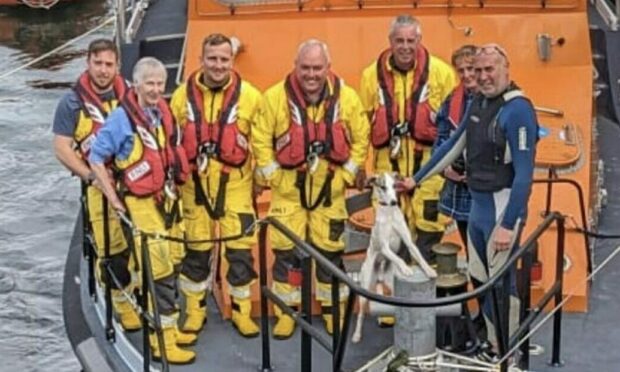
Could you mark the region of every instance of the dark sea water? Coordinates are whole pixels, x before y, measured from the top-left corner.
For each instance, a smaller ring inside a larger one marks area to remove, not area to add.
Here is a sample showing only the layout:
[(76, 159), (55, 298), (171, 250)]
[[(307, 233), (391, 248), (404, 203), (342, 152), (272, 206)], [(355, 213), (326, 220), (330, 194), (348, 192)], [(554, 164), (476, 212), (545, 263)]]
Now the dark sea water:
[[(42, 62), (0, 80), (0, 371), (79, 371), (80, 367), (72, 351), (65, 332), (62, 315), (62, 282), (64, 265), (78, 209), (79, 184), (55, 159), (52, 149), (51, 124), (56, 104), (85, 66), (85, 49), (90, 41), (98, 37), (112, 37), (114, 25), (110, 25)], [(79, 0), (74, 3), (50, 10), (10, 9), (0, 7), (0, 75), (33, 59), (100, 24), (111, 15), (111, 3), (104, 0)]]

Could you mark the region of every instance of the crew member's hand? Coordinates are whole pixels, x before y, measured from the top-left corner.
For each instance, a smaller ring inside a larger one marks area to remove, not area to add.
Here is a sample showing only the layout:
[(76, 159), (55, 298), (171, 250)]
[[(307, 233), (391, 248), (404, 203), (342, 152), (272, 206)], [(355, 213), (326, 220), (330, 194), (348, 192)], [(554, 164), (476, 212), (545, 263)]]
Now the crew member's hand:
[(355, 179), (355, 183), (354, 181), (355, 186), (359, 191), (363, 191), (366, 185), (366, 171), (362, 169), (360, 169), (357, 173)]
[(510, 243), (513, 237), (514, 231), (505, 228), (500, 225), (496, 230), (493, 239), (494, 246), (497, 251), (504, 251), (510, 249)]
[(395, 188), (397, 192), (407, 192), (411, 191), (416, 187), (416, 183), (414, 179), (411, 177), (406, 177), (401, 181), (397, 181), (395, 184)]
[(126, 209), (124, 205), (117, 196), (113, 198), (109, 199), (109, 201), (112, 207), (117, 211), (122, 213), (126, 213)]
[(460, 174), (455, 171), (452, 167), (453, 166), (448, 166), (444, 171), (443, 173), (446, 178), (453, 181), (458, 182), (462, 182), (466, 178), (464, 174)]

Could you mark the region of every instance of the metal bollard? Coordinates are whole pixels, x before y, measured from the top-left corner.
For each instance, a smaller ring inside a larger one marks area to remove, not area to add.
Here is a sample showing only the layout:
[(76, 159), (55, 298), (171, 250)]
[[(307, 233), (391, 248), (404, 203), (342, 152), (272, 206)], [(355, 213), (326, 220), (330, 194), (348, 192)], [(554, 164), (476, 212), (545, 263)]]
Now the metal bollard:
[[(433, 308), (412, 308), (398, 307), (396, 310), (396, 322), (394, 330), (394, 342), (395, 348), (394, 352), (397, 353), (402, 350), (406, 351), (409, 357), (417, 357), (429, 355), (435, 353), (436, 349), (436, 310)], [(430, 279), (424, 274), (420, 268), (413, 266), (414, 274), (406, 278), (401, 276), (399, 272), (395, 272), (394, 283), (394, 290), (395, 296), (414, 299), (422, 299), (426, 300), (435, 298), (436, 289), (434, 280)]]

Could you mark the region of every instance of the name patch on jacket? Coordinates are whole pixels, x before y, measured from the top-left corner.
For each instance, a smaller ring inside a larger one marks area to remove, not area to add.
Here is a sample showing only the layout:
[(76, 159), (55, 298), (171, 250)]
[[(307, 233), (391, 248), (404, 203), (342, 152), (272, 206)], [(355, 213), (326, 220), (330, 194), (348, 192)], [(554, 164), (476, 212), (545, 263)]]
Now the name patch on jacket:
[(518, 133), (518, 149), (521, 151), (528, 151), (529, 149), (527, 145), (527, 128), (523, 126), (519, 128)]
[(151, 170), (151, 168), (149, 164), (146, 160), (144, 160), (131, 169), (127, 174), (128, 179), (133, 182), (140, 178), (146, 174)]

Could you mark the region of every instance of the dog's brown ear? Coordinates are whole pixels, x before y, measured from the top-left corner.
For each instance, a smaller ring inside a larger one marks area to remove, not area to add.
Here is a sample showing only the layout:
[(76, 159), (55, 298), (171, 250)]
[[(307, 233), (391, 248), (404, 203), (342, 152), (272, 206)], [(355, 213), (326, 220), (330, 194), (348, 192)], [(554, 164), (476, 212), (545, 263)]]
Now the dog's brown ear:
[(372, 175), (369, 177), (367, 177), (364, 184), (366, 188), (372, 188), (375, 184), (376, 186), (377, 177), (376, 175)]
[(393, 177), (395, 181), (402, 181), (404, 179), (402, 175), (397, 172), (392, 172), (392, 177)]

